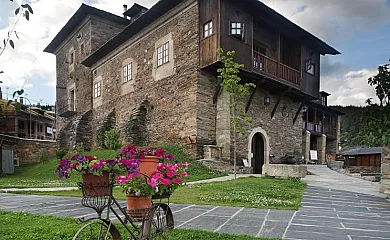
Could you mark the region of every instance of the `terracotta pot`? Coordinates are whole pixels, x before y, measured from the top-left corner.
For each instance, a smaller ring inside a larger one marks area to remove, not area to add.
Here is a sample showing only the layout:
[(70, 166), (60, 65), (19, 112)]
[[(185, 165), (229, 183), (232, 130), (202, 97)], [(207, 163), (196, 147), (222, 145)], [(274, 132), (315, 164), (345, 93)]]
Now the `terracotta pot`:
[(146, 156), (144, 157), (139, 159), (139, 164), (140, 172), (150, 177), (152, 176), (153, 172), (157, 171), (157, 166), (159, 162), (159, 157), (153, 156)]
[(99, 176), (88, 173), (82, 175), (83, 186), (84, 196), (108, 196), (111, 194), (111, 190), (109, 182), (109, 173), (104, 171), (102, 176)]
[(144, 218), (148, 213), (152, 205), (152, 203), (151, 199), (147, 198), (148, 197), (140, 196), (138, 197), (134, 195), (126, 195), (127, 207), (127, 211), (130, 216), (134, 218)]

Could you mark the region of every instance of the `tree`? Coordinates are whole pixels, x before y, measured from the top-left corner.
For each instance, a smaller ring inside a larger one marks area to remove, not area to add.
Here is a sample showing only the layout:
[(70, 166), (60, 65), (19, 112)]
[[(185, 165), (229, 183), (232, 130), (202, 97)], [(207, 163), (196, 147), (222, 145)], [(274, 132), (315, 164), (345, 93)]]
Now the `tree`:
[(219, 61), (222, 62), (224, 66), (218, 69), (217, 72), (219, 73), (218, 78), (221, 82), (221, 86), (223, 87), (223, 91), (225, 91), (229, 94), (230, 98), (230, 105), (231, 123), (233, 127), (233, 134), (234, 156), (234, 174), (236, 180), (236, 167), (237, 163), (236, 142), (236, 133), (238, 132), (246, 135), (247, 131), (244, 129), (244, 125), (250, 124), (253, 120), (245, 113), (245, 105), (244, 100), (249, 96), (251, 88), (256, 86), (252, 83), (242, 83), (239, 75), (240, 71), (245, 65), (237, 63), (234, 60), (235, 51), (228, 51), (225, 56), (223, 49), (219, 48), (217, 51), (219, 57)]
[(362, 116), (362, 121), (364, 126), (362, 131), (357, 137), (359, 142), (363, 145), (375, 147), (380, 146), (386, 145), (390, 144), (390, 64), (385, 64), (378, 67), (378, 74), (368, 79), (368, 84), (371, 86), (375, 86), (376, 91), (376, 95), (379, 100), (379, 104), (373, 103), (372, 98), (368, 99), (366, 102), (368, 106), (366, 107), (363, 115)]
[[(30, 14), (33, 14), (33, 10), (31, 6), (28, 4), (22, 4), (16, 8), (14, 13), (16, 17), (16, 18), (15, 22), (11, 25), (11, 29), (8, 32), (7, 37), (3, 39), (3, 44), (1, 48), (0, 46), (0, 57), (1, 57), (7, 47), (10, 46), (14, 49), (15, 48), (15, 44), (13, 38), (14, 37), (19, 38), (18, 33), (17, 35), (16, 27), (20, 19), (23, 17), (29, 22)], [(13, 103), (12, 104), (12, 100), (8, 101), (8, 105), (13, 104), (15, 108), (18, 112), (21, 108), (21, 104), (17, 102)], [(23, 94), (24, 90), (22, 88), (21, 90), (15, 91), (13, 94), (13, 98), (14, 100), (15, 96), (19, 96)], [(2, 174), (2, 160), (0, 156), (0, 178)], [(0, 151), (2, 148), (4, 137), (0, 140)], [(0, 107), (0, 116), (3, 115), (3, 110), (1, 106)], [(5, 72), (2, 70), (0, 70), (0, 74), (2, 74)], [(14, 0), (10, 0), (11, 3)], [(1, 81), (0, 81), (1, 84), (3, 82)]]

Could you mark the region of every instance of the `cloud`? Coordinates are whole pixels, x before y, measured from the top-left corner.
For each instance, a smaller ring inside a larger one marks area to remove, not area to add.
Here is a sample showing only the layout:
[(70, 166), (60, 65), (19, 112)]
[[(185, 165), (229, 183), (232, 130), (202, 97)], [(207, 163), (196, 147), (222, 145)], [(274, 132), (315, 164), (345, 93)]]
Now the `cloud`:
[(359, 31), (374, 31), (380, 27), (390, 23), (390, 5), (384, 0), (366, 1), (368, 0), (355, 0), (351, 1), (341, 0), (328, 0), (324, 1), (318, 0), (262, 0), (268, 5), (295, 23), (317, 36), (327, 41), (335, 43), (346, 41)]
[(326, 76), (321, 79), (322, 90), (323, 90), (332, 94), (329, 98), (329, 105), (341, 105), (345, 106), (350, 105), (361, 106), (365, 105), (365, 101), (369, 98), (373, 98), (374, 102), (378, 102), (375, 93), (375, 88), (371, 86), (367, 83), (368, 78), (373, 76), (377, 74), (377, 69), (368, 69), (364, 68), (356, 71), (349, 71), (340, 76), (333, 75), (331, 74)]

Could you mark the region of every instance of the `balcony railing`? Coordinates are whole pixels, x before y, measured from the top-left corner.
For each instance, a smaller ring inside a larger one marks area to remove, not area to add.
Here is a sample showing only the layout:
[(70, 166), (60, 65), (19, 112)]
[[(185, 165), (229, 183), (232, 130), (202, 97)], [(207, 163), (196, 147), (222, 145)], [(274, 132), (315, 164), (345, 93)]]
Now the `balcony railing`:
[(300, 85), (301, 73), (297, 70), (293, 68), (279, 62), (278, 64), (278, 61), (258, 52), (254, 51), (254, 59), (253, 66), (254, 70), (261, 71), (283, 80), (291, 83), (295, 85)]
[(62, 117), (69, 117), (77, 113), (77, 102), (76, 100), (68, 99), (67, 100), (60, 102), (59, 102), (56, 104), (57, 114)]
[(335, 127), (319, 125), (312, 122), (303, 121), (303, 126), (302, 124), (303, 129), (313, 132), (326, 134), (327, 135), (336, 136), (336, 132), (337, 132)]

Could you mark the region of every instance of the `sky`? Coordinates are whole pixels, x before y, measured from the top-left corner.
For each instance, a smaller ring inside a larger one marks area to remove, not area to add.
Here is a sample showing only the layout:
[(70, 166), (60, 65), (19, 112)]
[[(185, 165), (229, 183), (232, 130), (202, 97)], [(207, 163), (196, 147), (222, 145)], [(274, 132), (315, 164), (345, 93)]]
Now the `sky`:
[[(375, 89), (367, 84), (367, 79), (376, 74), (378, 65), (388, 63), (390, 56), (390, 0), (261, 0), (266, 4), (298, 25), (326, 42), (341, 52), (341, 55), (333, 56), (325, 56), (321, 58), (321, 90), (331, 93), (328, 99), (330, 105), (353, 105), (360, 106), (365, 104), (366, 99), (375, 97)], [(22, 1), (31, 5), (35, 13), (30, 16), (30, 21), (20, 20), (16, 28), (19, 38), (13, 37), (15, 44), (15, 49), (7, 48), (0, 57), (0, 71), (5, 71), (0, 76), (3, 98), (12, 98), (12, 92), (21, 88), (25, 89), (27, 99), (31, 100), (32, 104), (54, 104), (56, 79), (55, 64), (55, 56), (51, 54), (42, 52), (45, 48), (81, 5), (82, 2), (121, 16), (123, 9), (123, 4), (130, 6), (136, 2), (150, 8), (157, 0), (34, 0)], [(0, 40), (7, 37), (8, 30), (15, 20), (14, 11), (21, 0), (15, 0), (11, 2), (7, 0), (0, 0)]]

